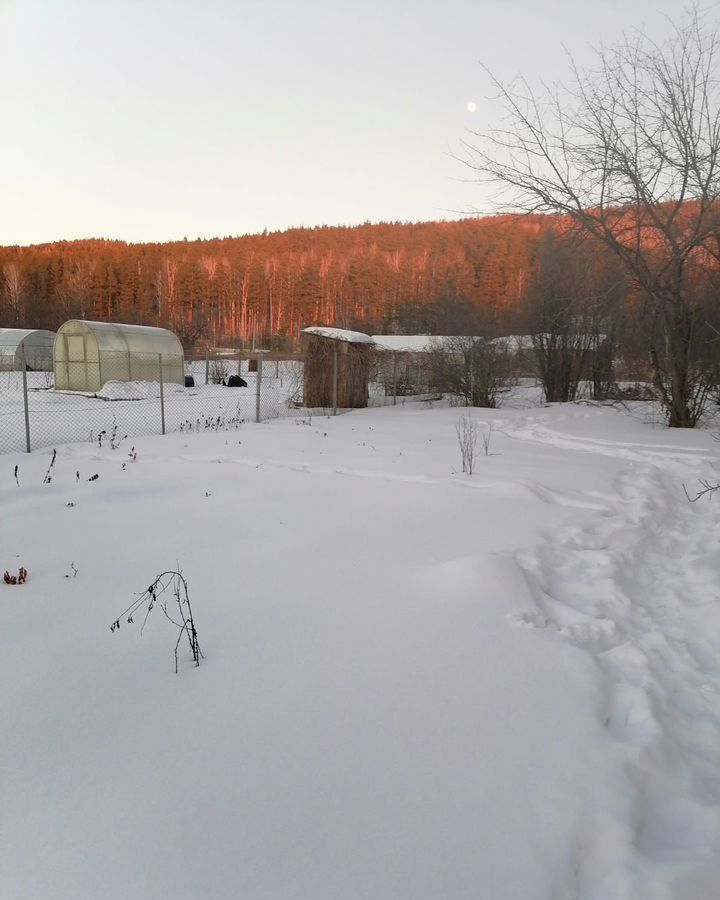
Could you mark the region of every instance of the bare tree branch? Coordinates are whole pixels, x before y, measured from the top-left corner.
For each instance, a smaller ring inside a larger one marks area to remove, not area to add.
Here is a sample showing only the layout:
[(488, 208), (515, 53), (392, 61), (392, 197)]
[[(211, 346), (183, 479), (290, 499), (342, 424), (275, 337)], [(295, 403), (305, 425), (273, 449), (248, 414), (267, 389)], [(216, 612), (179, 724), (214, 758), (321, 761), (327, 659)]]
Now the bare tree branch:
[(570, 84), (533, 88), (525, 78), (506, 84), (487, 72), (505, 114), (501, 126), (474, 134), (474, 140), (464, 144), (468, 162), (480, 181), (501, 187), (506, 211), (549, 212), (565, 216), (569, 227), (592, 238), (614, 253), (631, 279), (636, 295), (648, 304), (647, 352), (670, 426), (691, 427), (697, 424), (717, 377), (716, 367), (708, 364), (708, 329), (704, 326), (705, 312), (714, 292), (705, 286), (720, 257), (720, 83), (717, 72), (718, 32), (696, 9), (663, 42), (655, 42), (643, 31), (630, 32), (615, 47), (598, 47), (594, 65), (583, 69), (569, 56)]

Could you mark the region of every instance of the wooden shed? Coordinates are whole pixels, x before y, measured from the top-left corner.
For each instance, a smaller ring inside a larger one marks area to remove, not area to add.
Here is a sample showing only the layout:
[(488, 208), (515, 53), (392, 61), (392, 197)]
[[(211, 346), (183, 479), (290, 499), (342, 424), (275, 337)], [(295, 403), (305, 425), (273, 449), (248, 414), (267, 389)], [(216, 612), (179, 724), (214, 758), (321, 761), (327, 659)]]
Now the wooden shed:
[[(367, 408), (369, 377), (374, 345), (372, 338), (367, 334), (338, 328), (317, 326), (303, 329), (301, 343), (304, 359), (304, 406), (309, 408), (337, 406), (341, 408)], [(337, 398), (335, 401), (334, 382), (337, 371)]]

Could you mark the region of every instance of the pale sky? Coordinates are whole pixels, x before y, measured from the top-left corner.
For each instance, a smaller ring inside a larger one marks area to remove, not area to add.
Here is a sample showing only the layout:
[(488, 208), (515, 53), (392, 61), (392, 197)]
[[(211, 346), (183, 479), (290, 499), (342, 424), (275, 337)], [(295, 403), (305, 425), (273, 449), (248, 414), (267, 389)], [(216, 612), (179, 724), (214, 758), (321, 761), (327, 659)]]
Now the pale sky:
[(480, 187), (464, 182), (471, 174), (453, 158), (468, 130), (498, 123), (500, 111), (488, 98), (492, 91), (480, 62), (505, 79), (519, 72), (551, 81), (565, 75), (564, 44), (582, 61), (599, 38), (612, 43), (624, 29), (645, 23), (655, 36), (668, 29), (662, 14), (679, 14), (678, 0), (472, 0), (201, 0), (0, 0), (0, 244), (23, 244), (87, 237), (150, 241), (234, 235), (299, 226), (456, 218), (460, 211), (487, 206)]

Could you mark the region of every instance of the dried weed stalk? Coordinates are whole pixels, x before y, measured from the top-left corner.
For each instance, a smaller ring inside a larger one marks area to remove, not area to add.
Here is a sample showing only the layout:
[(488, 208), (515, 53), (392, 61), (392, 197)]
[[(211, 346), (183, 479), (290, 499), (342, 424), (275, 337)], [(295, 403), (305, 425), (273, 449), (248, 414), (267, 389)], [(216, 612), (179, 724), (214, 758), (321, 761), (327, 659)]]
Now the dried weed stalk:
[[(203, 654), (200, 650), (190, 602), (186, 580), (180, 571), (169, 570), (158, 575), (152, 583), (110, 626), (111, 633), (119, 630), (122, 618), (129, 624), (133, 624), (135, 614), (145, 606), (145, 613), (141, 629), (141, 635), (154, 604), (159, 604), (166, 617), (179, 631), (178, 638), (174, 648), (175, 664), (175, 672), (178, 672), (178, 649), (184, 635), (187, 638), (195, 665), (199, 666)], [(172, 615), (168, 607), (169, 602), (172, 610), (176, 610)]]

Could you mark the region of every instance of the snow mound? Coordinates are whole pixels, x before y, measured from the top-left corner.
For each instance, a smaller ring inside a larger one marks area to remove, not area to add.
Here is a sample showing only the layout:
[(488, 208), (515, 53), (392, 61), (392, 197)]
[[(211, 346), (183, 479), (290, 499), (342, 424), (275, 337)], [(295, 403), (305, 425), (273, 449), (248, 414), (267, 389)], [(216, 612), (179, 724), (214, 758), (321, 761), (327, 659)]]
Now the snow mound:
[[(148, 381), (136, 381), (130, 382), (108, 381), (97, 394), (99, 398), (110, 400), (139, 400), (160, 398), (160, 382)], [(166, 383), (163, 387), (165, 394), (183, 389), (180, 385), (173, 383)]]

